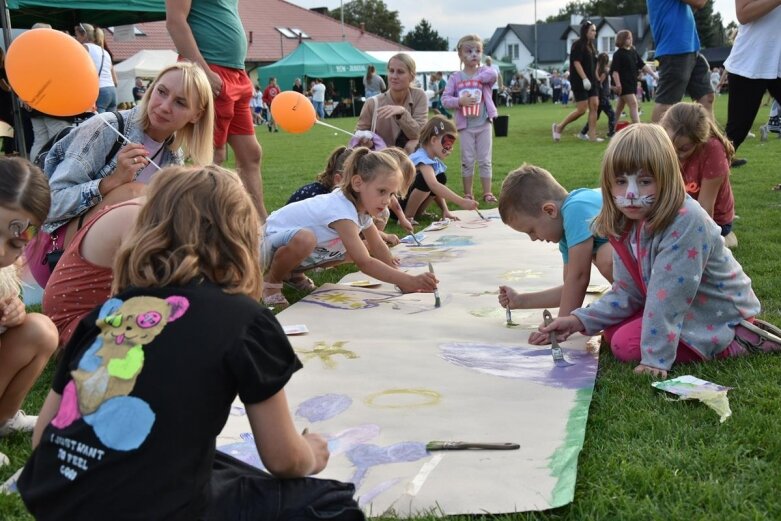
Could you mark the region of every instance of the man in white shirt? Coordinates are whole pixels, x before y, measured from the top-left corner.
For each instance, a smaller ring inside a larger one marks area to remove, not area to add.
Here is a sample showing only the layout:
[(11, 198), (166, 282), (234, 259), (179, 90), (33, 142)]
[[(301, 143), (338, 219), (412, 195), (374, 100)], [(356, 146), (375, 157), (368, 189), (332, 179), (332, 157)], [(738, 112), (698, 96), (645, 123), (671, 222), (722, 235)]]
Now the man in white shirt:
[(321, 79), (317, 78), (311, 90), (312, 94), (312, 100), (318, 119), (325, 119), (324, 105), (326, 88), (324, 84)]

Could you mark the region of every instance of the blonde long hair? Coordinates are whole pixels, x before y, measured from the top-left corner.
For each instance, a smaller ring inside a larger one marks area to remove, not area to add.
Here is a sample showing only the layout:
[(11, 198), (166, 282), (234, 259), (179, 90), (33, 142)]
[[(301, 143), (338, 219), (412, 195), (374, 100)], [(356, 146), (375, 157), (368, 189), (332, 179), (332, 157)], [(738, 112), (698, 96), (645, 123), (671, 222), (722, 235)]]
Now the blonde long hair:
[(611, 141), (603, 158), (601, 174), (601, 187), (603, 198), (602, 210), (594, 220), (593, 229), (596, 234), (604, 237), (621, 235), (630, 226), (630, 221), (624, 216), (616, 205), (611, 192), (611, 187), (617, 176), (642, 171), (653, 176), (657, 185), (656, 200), (646, 220), (646, 225), (652, 233), (666, 228), (674, 220), (683, 203), (685, 196), (684, 184), (677, 157), (672, 142), (662, 127), (655, 124), (638, 123), (631, 125), (616, 134)]
[(114, 264), (113, 292), (117, 293), (131, 286), (142, 287), (180, 286), (202, 278), (220, 286), (226, 293), (247, 295), (256, 299), (260, 297), (262, 288), (262, 274), (259, 260), (260, 222), (258, 214), (237, 174), (215, 165), (201, 167), (189, 167), (175, 166), (164, 168), (154, 176), (149, 186), (147, 202), (141, 210), (130, 234), (118, 251)]
[(151, 97), (159, 81), (166, 73), (176, 70), (180, 70), (183, 76), (184, 90), (185, 97), (190, 104), (201, 111), (201, 117), (194, 123), (189, 122), (181, 129), (175, 132), (170, 148), (174, 150), (184, 147), (185, 153), (196, 165), (209, 165), (213, 160), (214, 103), (211, 88), (205, 73), (199, 66), (191, 62), (182, 61), (171, 65), (163, 69), (148, 88), (139, 104), (138, 119), (144, 130), (148, 130), (151, 125), (147, 109)]

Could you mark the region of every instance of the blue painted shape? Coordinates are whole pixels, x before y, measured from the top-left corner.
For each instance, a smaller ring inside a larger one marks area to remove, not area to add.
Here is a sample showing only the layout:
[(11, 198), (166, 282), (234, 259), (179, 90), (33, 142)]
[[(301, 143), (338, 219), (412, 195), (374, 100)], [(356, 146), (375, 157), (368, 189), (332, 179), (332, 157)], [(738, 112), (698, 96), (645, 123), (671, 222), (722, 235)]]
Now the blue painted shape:
[(247, 464), (259, 469), (266, 471), (268, 470), (263, 465), (256, 446), (253, 440), (245, 440), (245, 441), (218, 446), (216, 449)]
[(358, 489), (366, 474), (371, 467), (389, 463), (410, 462), (425, 458), (428, 454), (425, 447), (425, 443), (417, 442), (403, 442), (383, 447), (372, 444), (361, 444), (345, 453), (350, 462), (356, 467), (356, 471), (350, 480), (355, 486)]
[(348, 409), (352, 405), (352, 400), (348, 395), (328, 393), (328, 394), (316, 396), (305, 401), (300, 404), (296, 412), (297, 416), (304, 418), (311, 422), (323, 421), (334, 417)]
[(102, 362), (102, 357), (96, 355), (97, 351), (103, 346), (103, 338), (98, 335), (88, 350), (87, 350), (79, 361), (78, 368), (88, 372), (94, 372), (99, 368)]
[(83, 417), (84, 421), (91, 425), (96, 435), (106, 447), (120, 451), (129, 451), (137, 448), (145, 441), (155, 421), (155, 414), (146, 402), (136, 397), (118, 396), (106, 401), (92, 414)]

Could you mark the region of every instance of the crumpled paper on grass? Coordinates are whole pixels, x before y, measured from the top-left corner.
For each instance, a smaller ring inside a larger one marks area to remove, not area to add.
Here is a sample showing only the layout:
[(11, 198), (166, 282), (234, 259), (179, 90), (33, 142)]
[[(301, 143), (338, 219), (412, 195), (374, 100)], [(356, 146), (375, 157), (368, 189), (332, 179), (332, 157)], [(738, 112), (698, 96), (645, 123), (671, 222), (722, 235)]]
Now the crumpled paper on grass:
[(700, 401), (715, 411), (719, 415), (721, 424), (732, 415), (727, 395), (727, 392), (733, 388), (720, 385), (689, 375), (685, 375), (671, 379), (652, 383), (652, 387), (680, 396), (679, 400), (688, 400), (695, 399)]

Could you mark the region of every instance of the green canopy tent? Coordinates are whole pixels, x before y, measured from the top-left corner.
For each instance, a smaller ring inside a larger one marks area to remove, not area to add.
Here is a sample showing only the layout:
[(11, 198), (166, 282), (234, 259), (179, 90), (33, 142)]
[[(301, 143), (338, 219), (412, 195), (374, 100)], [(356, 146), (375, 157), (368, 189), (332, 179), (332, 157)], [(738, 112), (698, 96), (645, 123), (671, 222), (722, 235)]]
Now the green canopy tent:
[[(369, 65), (374, 65), (378, 74), (386, 74), (386, 63), (379, 60), (356, 48), (350, 42), (311, 42), (303, 41), (296, 49), (282, 59), (270, 65), (260, 67), (259, 72), (261, 85), (265, 85), (269, 77), (275, 77), (282, 89), (287, 90), (296, 78), (301, 78), (306, 86), (309, 80), (317, 78), (326, 79), (341, 79), (358, 78), (365, 75)], [(350, 92), (349, 99), (353, 98)]]
[(10, 26), (14, 28), (30, 28), (33, 24), (38, 22), (51, 24), (55, 29), (71, 31), (79, 22), (85, 22), (102, 27), (108, 27), (154, 21), (165, 20), (165, 0), (5, 0), (1, 0), (7, 7), (7, 11), (10, 15)]

